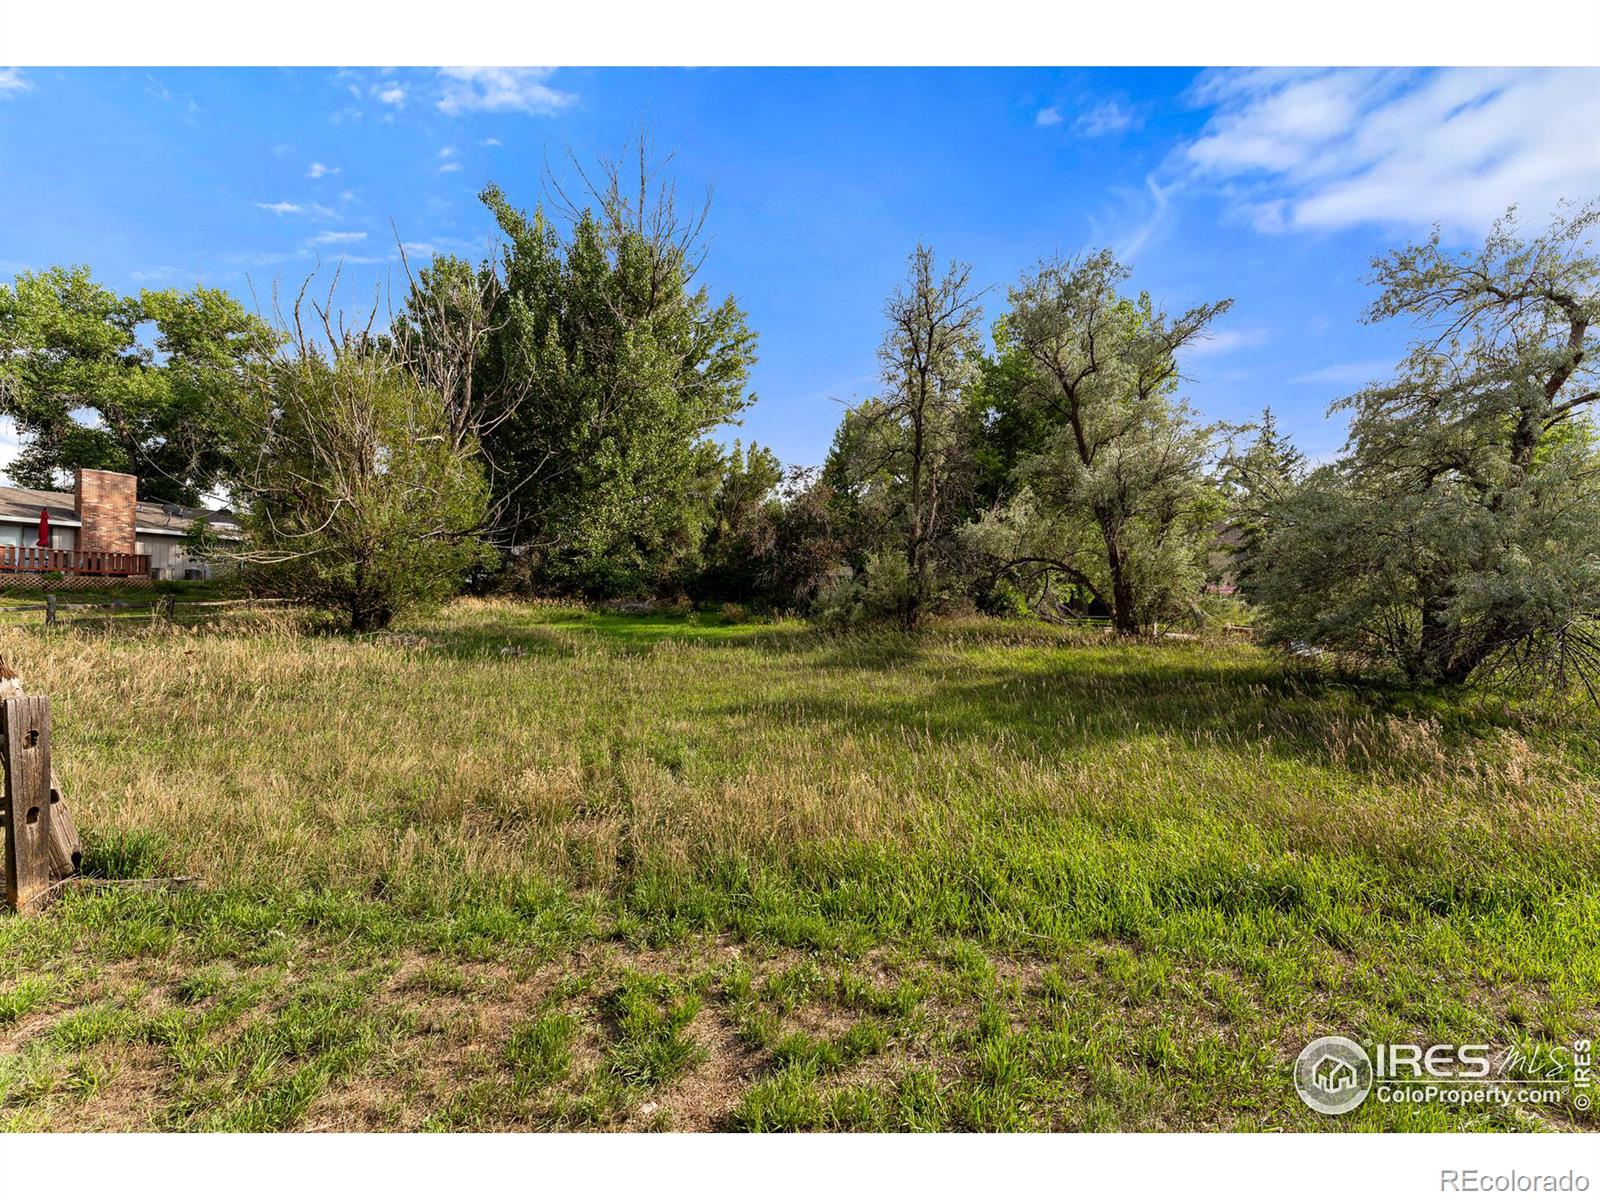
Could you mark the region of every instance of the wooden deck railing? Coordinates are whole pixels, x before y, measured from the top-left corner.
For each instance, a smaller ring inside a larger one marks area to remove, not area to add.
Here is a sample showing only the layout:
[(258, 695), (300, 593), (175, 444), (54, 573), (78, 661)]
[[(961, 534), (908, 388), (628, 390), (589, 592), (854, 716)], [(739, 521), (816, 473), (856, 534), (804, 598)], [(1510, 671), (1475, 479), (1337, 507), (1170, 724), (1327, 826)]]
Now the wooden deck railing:
[(148, 555), (24, 546), (0, 546), (0, 572), (24, 572), (37, 573), (60, 572), (67, 574), (110, 576), (141, 576), (150, 574), (150, 559)]

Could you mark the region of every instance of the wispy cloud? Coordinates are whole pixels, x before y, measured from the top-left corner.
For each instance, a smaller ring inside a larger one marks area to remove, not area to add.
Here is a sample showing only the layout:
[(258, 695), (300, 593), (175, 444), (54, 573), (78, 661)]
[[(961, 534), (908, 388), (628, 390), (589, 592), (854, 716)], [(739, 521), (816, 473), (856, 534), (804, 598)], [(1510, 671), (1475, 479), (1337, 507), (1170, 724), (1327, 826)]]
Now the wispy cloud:
[(1333, 230), (1366, 222), (1422, 228), (1436, 222), (1458, 232), (1479, 233), (1512, 204), (1543, 217), (1562, 199), (1581, 201), (1593, 195), (1600, 176), (1600, 72), (1588, 69), (1289, 70), (1272, 68), (1205, 73), (1190, 98), (1214, 110), (1201, 135), (1180, 152), (1193, 175), (1221, 184), (1234, 198), (1238, 211), (1263, 231)]
[(1264, 344), (1270, 338), (1266, 329), (1256, 326), (1235, 326), (1216, 330), (1186, 347), (1186, 354), (1191, 357), (1213, 357)]
[(178, 273), (175, 267), (168, 265), (161, 265), (155, 267), (130, 271), (129, 278), (137, 283), (162, 282), (170, 280)]
[(407, 91), (403, 86), (396, 82), (391, 81), (373, 85), (372, 96), (381, 104), (398, 108), (404, 106), (407, 98)]
[(1141, 117), (1115, 100), (1105, 100), (1082, 114), (1073, 123), (1073, 131), (1081, 136), (1093, 138), (1137, 128), (1143, 123)]
[(1147, 176), (1143, 190), (1114, 189), (1130, 209), (1144, 211), (1137, 223), (1105, 239), (1117, 257), (1124, 262), (1131, 262), (1142, 250), (1170, 228), (1174, 218), (1172, 198), (1182, 185), (1174, 183), (1162, 187), (1153, 176)]
[(501, 140), (495, 137), (489, 137), (480, 140), (479, 145), (483, 147), (498, 147), (502, 145)]
[(9, 98), (26, 91), (33, 90), (33, 84), (23, 76), (21, 68), (15, 67), (0, 68), (0, 98)]
[(368, 236), (365, 231), (322, 231), (310, 240), (315, 245), (328, 245), (358, 243), (365, 240)]
[(336, 211), (328, 206), (314, 202), (296, 202), (284, 200), (275, 202), (256, 202), (256, 208), (278, 215), (302, 215), (313, 216), (324, 220), (338, 217)]
[(1394, 363), (1384, 360), (1363, 360), (1331, 364), (1291, 378), (1287, 381), (1292, 384), (1330, 384), (1342, 386), (1359, 387), (1388, 375), (1393, 369)]
[(328, 175), (338, 174), (341, 169), (337, 166), (329, 166), (319, 162), (311, 162), (305, 175), (312, 179), (318, 179)]
[(578, 101), (576, 94), (558, 90), (546, 82), (554, 72), (552, 68), (474, 67), (441, 68), (442, 91), (436, 105), (440, 112), (452, 116), (468, 112), (520, 112), (532, 115), (551, 115), (570, 107)]
[(1034, 124), (1041, 127), (1060, 125), (1064, 119), (1059, 107), (1051, 106), (1037, 111)]

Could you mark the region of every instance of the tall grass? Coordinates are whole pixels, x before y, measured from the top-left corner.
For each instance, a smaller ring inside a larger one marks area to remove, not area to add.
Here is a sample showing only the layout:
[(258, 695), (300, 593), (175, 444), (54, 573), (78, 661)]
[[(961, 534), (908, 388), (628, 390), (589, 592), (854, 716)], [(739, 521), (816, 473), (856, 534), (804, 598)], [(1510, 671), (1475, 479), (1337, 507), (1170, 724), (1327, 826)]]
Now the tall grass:
[[(723, 1117), (764, 1129), (788, 1111), (799, 1124), (897, 1128), (926, 1118), (975, 1127), (1307, 1124), (1280, 1086), (1296, 1041), (1325, 1031), (1558, 1041), (1595, 1030), (1600, 981), (1600, 791), (1595, 730), (1580, 719), (1486, 699), (1366, 691), (1291, 669), (1250, 646), (1231, 642), (1114, 644), (1099, 634), (989, 621), (948, 622), (923, 635), (827, 636), (802, 626), (597, 615), (562, 607), (467, 600), (388, 635), (359, 639), (308, 636), (285, 614), (234, 615), (206, 628), (6, 629), (4, 655), (55, 707), (55, 759), (95, 860), (116, 872), (205, 876), (202, 897), (115, 900), (138, 908), (159, 961), (175, 929), (242, 927), (277, 912), (286, 931), (334, 925), (385, 946), (503, 961), (530, 938), (548, 947), (609, 938), (662, 954), (702, 940), (842, 963), (887, 960), (900, 983), (923, 978), (931, 1006), (962, 1027), (962, 1002), (1029, 1004), (1032, 1027), (1059, 1008), (1036, 978), (1043, 968), (1068, 972), (1066, 1019), (1100, 1012), (1081, 1034), (1120, 1062), (1041, 1062), (978, 1027), (913, 1031), (863, 1057), (812, 1051), (744, 1083)], [(529, 1091), (521, 1115), (448, 1104), (449, 1123), (625, 1123), (626, 1091), (666, 1075), (605, 1076), (614, 1049), (559, 1098)], [(110, 900), (78, 900), (31, 932), (0, 931), (34, 967), (0, 967), (27, 982), (61, 970), (74, 937), (120, 961)], [(830, 1083), (816, 1063), (885, 1062), (984, 1093), (932, 1109), (916, 1100), (923, 1075)], [(1374, 1125), (1462, 1127), (1471, 1116), (1366, 1114)], [(604, 1000), (631, 977), (594, 983), (594, 1028), (616, 1019)], [(712, 976), (696, 977), (712, 1013), (737, 1009)], [(1182, 1081), (1197, 1072), (1216, 1088), (1202, 1102)], [(216, 958), (237, 957), (238, 942), (220, 938)], [(747, 1043), (770, 1055), (772, 1031)], [(1520, 1114), (1511, 1124), (1574, 1118)]]

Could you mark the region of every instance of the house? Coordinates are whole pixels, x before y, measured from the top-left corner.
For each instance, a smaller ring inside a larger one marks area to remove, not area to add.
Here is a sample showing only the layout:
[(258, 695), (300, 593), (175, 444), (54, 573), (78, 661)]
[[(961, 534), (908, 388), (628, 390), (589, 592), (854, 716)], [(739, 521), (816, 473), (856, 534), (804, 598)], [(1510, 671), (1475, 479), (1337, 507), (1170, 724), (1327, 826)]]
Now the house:
[[(240, 529), (230, 512), (137, 500), (137, 478), (131, 474), (78, 468), (71, 493), (0, 485), (0, 582), (47, 575), (171, 579), (208, 578), (215, 565), (189, 551), (187, 537), (196, 520), (204, 521), (221, 540), (236, 540)], [(47, 529), (48, 547), (40, 544), (41, 529)]]

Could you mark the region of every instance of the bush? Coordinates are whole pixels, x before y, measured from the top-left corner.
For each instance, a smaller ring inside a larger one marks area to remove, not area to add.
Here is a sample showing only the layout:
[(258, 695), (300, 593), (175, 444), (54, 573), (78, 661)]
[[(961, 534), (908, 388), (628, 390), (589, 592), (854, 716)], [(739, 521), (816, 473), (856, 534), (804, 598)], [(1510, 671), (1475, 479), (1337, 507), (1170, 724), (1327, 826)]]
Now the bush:
[(248, 502), (244, 523), (251, 542), (242, 557), (281, 594), (336, 610), (351, 631), (366, 632), (384, 628), (404, 609), (442, 600), (458, 592), (467, 574), (493, 557), (477, 535), (486, 518), (488, 491), (474, 442), (452, 435), (442, 399), (385, 356), (360, 347), (340, 347), (329, 357), (302, 346), (297, 354), (275, 364), (268, 376), (258, 459), (242, 487)]

